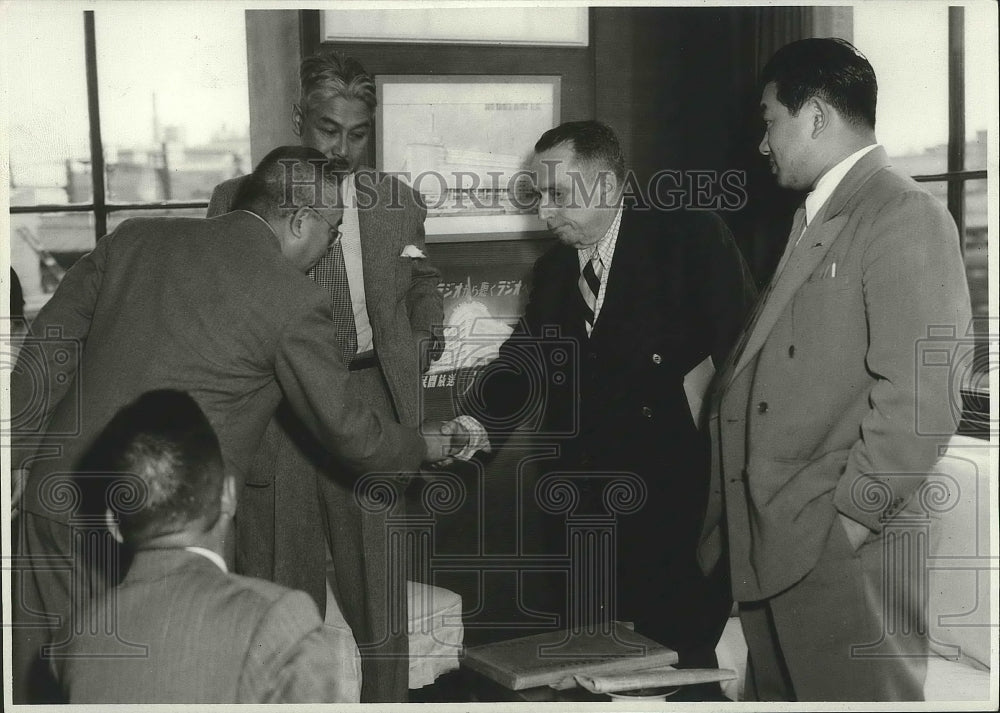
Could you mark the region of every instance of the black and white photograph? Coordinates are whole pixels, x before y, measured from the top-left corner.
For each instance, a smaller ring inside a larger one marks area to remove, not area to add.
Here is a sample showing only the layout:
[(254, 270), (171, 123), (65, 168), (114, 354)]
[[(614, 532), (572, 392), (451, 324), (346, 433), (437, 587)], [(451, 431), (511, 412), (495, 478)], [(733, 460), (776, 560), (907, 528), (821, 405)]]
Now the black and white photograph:
[(0, 280), (0, 509), (2, 701), (5, 711), (31, 706), (320, 704), (332, 710), (928, 710), (998, 709), (998, 486), (1000, 323), (997, 316), (998, 5), (990, 0), (862, 0), (831, 2), (390, 0), (257, 1), (0, 0)]

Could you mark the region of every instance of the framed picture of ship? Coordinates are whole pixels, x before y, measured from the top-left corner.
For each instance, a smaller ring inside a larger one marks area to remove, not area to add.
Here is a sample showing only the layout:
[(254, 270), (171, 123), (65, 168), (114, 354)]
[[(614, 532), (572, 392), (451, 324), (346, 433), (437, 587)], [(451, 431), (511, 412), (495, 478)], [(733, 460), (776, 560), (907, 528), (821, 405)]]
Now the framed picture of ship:
[(543, 132), (559, 124), (560, 76), (434, 75), (384, 75), (376, 78), (379, 112), (376, 122), (376, 165), (379, 170), (393, 173), (421, 193), (429, 211), (425, 226), (428, 242), (457, 242), (535, 237), (546, 228), (537, 218), (531, 180), (526, 170), (534, 144)]

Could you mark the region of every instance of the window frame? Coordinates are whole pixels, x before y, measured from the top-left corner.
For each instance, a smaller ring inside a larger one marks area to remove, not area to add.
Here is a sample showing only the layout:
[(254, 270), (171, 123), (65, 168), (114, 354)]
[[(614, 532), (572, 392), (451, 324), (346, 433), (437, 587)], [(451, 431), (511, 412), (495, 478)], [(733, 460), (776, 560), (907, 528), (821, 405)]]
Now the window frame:
[(38, 204), (9, 206), (9, 214), (16, 215), (50, 213), (92, 213), (94, 217), (95, 241), (106, 235), (109, 216), (112, 212), (122, 211), (207, 208), (210, 203), (205, 200), (189, 201), (121, 202), (108, 201), (105, 180), (105, 163), (101, 127), (94, 10), (83, 10), (85, 63), (88, 107), (89, 141), (92, 190), (91, 201), (84, 203), (52, 204)]
[[(954, 219), (958, 232), (960, 250), (964, 260), (966, 254), (965, 191), (968, 181), (987, 179), (987, 170), (966, 170), (965, 165), (965, 25), (964, 6), (949, 6), (948, 11), (948, 118), (947, 170), (943, 173), (915, 175), (911, 178), (920, 183), (947, 183), (947, 209)], [(980, 380), (981, 386), (963, 384), (960, 388), (963, 404), (962, 422), (959, 427), (959, 433), (989, 439), (991, 428), (988, 384)], [(985, 369), (989, 369), (988, 337), (980, 335), (975, 338), (975, 360), (985, 360)]]

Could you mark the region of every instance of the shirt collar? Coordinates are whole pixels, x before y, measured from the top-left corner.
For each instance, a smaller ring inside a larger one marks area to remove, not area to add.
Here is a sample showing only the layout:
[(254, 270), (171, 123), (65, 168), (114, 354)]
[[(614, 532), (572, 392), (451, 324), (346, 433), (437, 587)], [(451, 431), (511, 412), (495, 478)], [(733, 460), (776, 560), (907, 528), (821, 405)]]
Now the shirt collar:
[(861, 158), (880, 145), (876, 143), (865, 147), (851, 154), (826, 172), (818, 181), (815, 189), (805, 198), (806, 224), (809, 225), (849, 171)]
[(200, 555), (208, 559), (218, 566), (223, 572), (228, 573), (228, 569), (224, 559), (217, 553), (209, 549), (197, 546), (188, 546), (183, 548), (185, 550)]

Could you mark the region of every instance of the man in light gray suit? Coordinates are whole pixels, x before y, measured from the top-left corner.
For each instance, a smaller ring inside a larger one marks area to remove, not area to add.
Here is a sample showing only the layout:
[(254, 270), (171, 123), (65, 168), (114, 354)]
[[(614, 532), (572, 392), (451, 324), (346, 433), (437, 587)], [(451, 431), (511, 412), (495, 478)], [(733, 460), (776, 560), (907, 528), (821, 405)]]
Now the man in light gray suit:
[[(907, 544), (919, 540), (917, 531), (907, 530), (920, 515), (920, 487), (957, 425), (952, 409), (962, 404), (949, 369), (939, 367), (942, 353), (955, 357), (970, 322), (969, 296), (956, 228), (944, 205), (892, 166), (875, 136), (877, 81), (870, 63), (847, 42), (835, 39), (807, 39), (781, 48), (763, 70), (761, 106), (765, 128), (760, 147), (780, 186), (808, 193), (795, 219), (781, 263), (719, 379), (710, 414), (714, 478), (700, 544), (701, 565), (707, 572), (728, 551), (733, 589), (748, 646), (747, 695), (748, 700), (922, 700), (926, 663), (926, 562)], [(936, 362), (924, 362), (921, 345), (933, 339)]]
[(86, 605), (83, 620), (96, 625), (74, 637), (64, 656), (54, 660), (54, 672), (67, 703), (357, 703), (359, 692), (349, 648), (337, 640), (337, 631), (324, 625), (310, 596), (266, 581), (229, 574), (224, 558), (224, 542), (236, 511), (237, 489), (235, 475), (225, 473), (218, 438), (197, 403), (183, 391), (149, 391), (120, 411), (97, 440), (86, 460), (92, 471), (106, 472), (122, 492), (134, 497), (120, 497), (107, 511), (112, 527), (132, 559), (124, 581)]
[[(329, 51), (305, 58), (300, 67), (301, 96), (292, 110), (293, 129), (303, 145), (322, 151), (343, 169), (344, 215), (340, 257), (332, 250), (308, 275), (329, 292), (339, 339), (329, 349), (341, 352), (350, 370), (350, 377), (374, 409), (405, 425), (419, 424), (421, 376), (436, 353), (435, 327), (443, 322), (439, 275), (426, 257), (423, 222), (427, 212), (418, 194), (400, 181), (361, 166), (372, 131), (376, 97), (374, 80), (357, 61)], [(240, 517), (254, 523), (254, 528), (239, 528), (237, 567), (240, 572), (269, 579), (311, 593), (322, 613), (326, 603), (326, 547), (333, 557), (331, 587), (362, 651), (364, 670), (363, 702), (406, 702), (408, 691), (408, 655), (405, 627), (390, 627), (390, 622), (406, 622), (405, 563), (390, 561), (385, 514), (361, 507), (342, 468), (328, 462), (301, 424), (283, 408), (268, 427), (252, 466), (249, 481), (254, 487), (241, 501)], [(244, 178), (237, 178), (220, 184), (213, 193), (208, 213), (211, 217), (231, 210), (231, 202)], [(387, 478), (380, 484), (401, 489), (404, 481)]]

